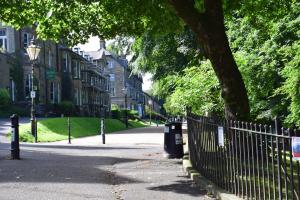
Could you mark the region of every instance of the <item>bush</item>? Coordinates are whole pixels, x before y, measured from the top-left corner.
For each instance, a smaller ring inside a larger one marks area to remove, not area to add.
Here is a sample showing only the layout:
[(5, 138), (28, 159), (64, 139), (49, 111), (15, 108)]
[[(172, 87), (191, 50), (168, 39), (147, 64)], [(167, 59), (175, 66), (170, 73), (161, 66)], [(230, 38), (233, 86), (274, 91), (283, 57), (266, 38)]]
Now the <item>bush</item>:
[(111, 110), (111, 115), (113, 119), (120, 119), (121, 117), (121, 112), (118, 110)]
[(125, 119), (126, 115), (126, 113), (127, 111), (128, 119), (138, 119), (138, 111), (134, 110), (130, 110), (122, 109), (121, 110), (117, 107), (115, 106), (113, 107), (112, 105), (111, 115), (113, 119), (121, 119), (121, 120)]
[(129, 119), (133, 119), (134, 120), (139, 118), (139, 116), (138, 111), (134, 110), (130, 110), (129, 109), (128, 114)]
[(0, 89), (0, 108), (5, 108), (9, 106), (11, 101), (10, 102), (10, 97), (9, 92), (5, 89)]
[(66, 115), (71, 115), (74, 111), (74, 107), (75, 109), (73, 102), (69, 101), (62, 101), (62, 102), (58, 104), (59, 111), (63, 114)]

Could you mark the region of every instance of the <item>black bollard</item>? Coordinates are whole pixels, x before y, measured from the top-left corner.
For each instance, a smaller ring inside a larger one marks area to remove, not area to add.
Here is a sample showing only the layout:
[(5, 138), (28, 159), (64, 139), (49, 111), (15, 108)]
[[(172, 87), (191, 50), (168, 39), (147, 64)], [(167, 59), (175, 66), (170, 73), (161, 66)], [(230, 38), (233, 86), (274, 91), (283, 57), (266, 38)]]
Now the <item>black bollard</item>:
[(19, 119), (18, 115), (14, 114), (11, 117), (11, 159), (20, 159), (20, 155), (19, 140)]
[(68, 117), (68, 143), (71, 144), (71, 130), (70, 117)]
[(102, 137), (102, 143), (105, 144), (105, 131), (104, 118), (101, 118), (100, 121), (100, 133)]

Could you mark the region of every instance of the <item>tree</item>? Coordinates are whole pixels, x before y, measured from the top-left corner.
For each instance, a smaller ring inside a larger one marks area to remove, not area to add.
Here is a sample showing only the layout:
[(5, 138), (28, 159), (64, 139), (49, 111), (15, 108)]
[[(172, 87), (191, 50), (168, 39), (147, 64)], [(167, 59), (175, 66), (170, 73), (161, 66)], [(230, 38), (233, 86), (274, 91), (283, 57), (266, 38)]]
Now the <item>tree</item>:
[(11, 23), (17, 27), (38, 23), (37, 32), (41, 38), (51, 38), (57, 41), (64, 38), (73, 43), (84, 42), (91, 34), (101, 36), (106, 38), (118, 35), (136, 36), (144, 33), (145, 31), (150, 30), (158, 34), (172, 32), (182, 28), (185, 24), (196, 33), (197, 38), (204, 48), (206, 57), (210, 60), (220, 83), (225, 106), (225, 113), (228, 118), (237, 118), (244, 119), (248, 117), (249, 113), (249, 106), (246, 89), (241, 75), (231, 52), (225, 31), (224, 20), (224, 14), (233, 15), (236, 10), (240, 10), (244, 14), (250, 17), (255, 18), (262, 16), (270, 18), (281, 14), (280, 10), (289, 8), (290, 1), (272, 0), (268, 1), (262, 0), (222, 0), (137, 0), (120, 0), (116, 1), (106, 0), (74, 0), (70, 1), (60, 0), (24, 0), (20, 1), (2, 0), (0, 3), (0, 18), (4, 21)]

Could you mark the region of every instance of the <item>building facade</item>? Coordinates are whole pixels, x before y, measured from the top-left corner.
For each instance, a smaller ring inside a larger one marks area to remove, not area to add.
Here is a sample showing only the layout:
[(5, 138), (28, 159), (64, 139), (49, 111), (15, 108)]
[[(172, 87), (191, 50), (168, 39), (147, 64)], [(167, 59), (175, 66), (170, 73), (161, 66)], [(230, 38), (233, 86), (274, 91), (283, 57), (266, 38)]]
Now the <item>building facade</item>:
[(111, 104), (116, 105), (122, 109), (128, 108), (126, 109), (134, 110), (138, 111), (139, 116), (143, 117), (145, 113), (144, 94), (142, 90), (143, 79), (141, 75), (136, 75), (132, 73), (128, 65), (128, 62), (125, 56), (118, 56), (107, 50), (105, 44), (105, 40), (100, 40), (100, 47), (98, 51), (87, 52), (89, 56), (93, 58), (93, 62), (107, 63), (107, 67), (104, 70), (104, 74), (109, 77), (110, 96)]
[[(0, 23), (0, 76), (1, 74), (0, 88), (5, 88), (9, 90), (13, 102), (29, 107), (31, 99), (30, 94), (32, 90), (36, 91), (36, 96), (35, 101), (37, 114), (44, 115), (49, 112), (53, 113), (59, 111), (55, 105), (59, 105), (63, 101), (67, 101), (72, 102), (75, 106), (77, 114), (97, 116), (101, 113), (108, 115), (110, 108), (108, 78), (104, 73), (104, 69), (105, 65), (99, 66), (95, 65), (90, 58), (81, 51), (73, 50), (62, 45), (49, 41), (36, 41), (41, 48), (39, 56), (34, 68), (34, 74), (32, 78), (32, 65), (26, 52), (26, 49), (35, 33), (29, 28), (24, 28), (19, 30), (15, 30), (9, 26)], [(32, 87), (32, 81), (34, 86)]]

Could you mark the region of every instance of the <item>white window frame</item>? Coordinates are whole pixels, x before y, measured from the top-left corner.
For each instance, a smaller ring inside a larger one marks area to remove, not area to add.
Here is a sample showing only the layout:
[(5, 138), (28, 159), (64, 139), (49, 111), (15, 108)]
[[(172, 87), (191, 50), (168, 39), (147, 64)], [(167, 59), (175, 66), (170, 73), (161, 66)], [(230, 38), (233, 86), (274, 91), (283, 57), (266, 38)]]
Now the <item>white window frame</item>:
[(111, 87), (111, 96), (115, 97), (116, 96), (115, 92), (115, 88), (113, 87)]
[(52, 68), (54, 67), (52, 61), (52, 53), (50, 48), (48, 51), (48, 65), (51, 69)]
[(53, 105), (55, 103), (56, 93), (55, 95), (56, 91), (55, 82), (50, 82), (50, 100)]

